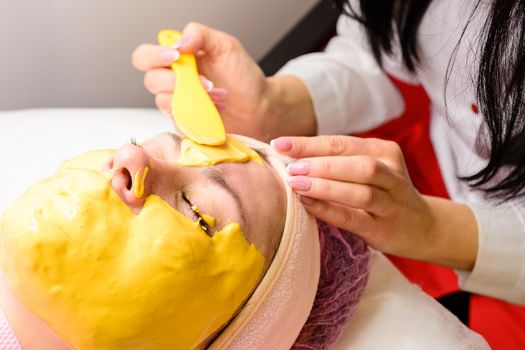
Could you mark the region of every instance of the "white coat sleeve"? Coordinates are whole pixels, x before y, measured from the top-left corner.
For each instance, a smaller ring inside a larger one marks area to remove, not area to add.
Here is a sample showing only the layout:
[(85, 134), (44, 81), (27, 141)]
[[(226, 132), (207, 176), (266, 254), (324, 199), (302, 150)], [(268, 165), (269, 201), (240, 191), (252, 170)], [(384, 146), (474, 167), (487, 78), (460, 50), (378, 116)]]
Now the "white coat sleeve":
[[(348, 134), (368, 130), (400, 115), (404, 110), (404, 101), (398, 90), (378, 65), (370, 51), (362, 28), (360, 24), (346, 16), (340, 16), (337, 27), (337, 34), (328, 44), (324, 52), (313, 53), (301, 56), (288, 62), (277, 74), (282, 75), (292, 75), (300, 78), (304, 83), (312, 99), (318, 127), (318, 134)], [(399, 79), (415, 81), (402, 72), (402, 68), (397, 73), (394, 68), (403, 66), (391, 61), (388, 57), (385, 61), (385, 68)]]
[(525, 206), (511, 202), (500, 205), (488, 203), (469, 204), (475, 215), (478, 225), (478, 251), (474, 268), (471, 272), (457, 271), (460, 287), (464, 290), (490, 296), (513, 303), (525, 304)]

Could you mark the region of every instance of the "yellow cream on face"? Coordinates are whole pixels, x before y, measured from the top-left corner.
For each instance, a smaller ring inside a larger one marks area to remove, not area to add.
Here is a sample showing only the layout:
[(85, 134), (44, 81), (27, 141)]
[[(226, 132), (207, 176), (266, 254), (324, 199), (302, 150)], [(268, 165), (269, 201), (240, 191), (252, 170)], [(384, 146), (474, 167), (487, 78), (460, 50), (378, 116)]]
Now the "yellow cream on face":
[(109, 176), (99, 170), (112, 152), (88, 153), (65, 163), (53, 177), (37, 183), (6, 211), (0, 223), (0, 263), (10, 285), (19, 298), (63, 340), (76, 350), (156, 350), (193, 349), (214, 333), (232, 317), (256, 285), (263, 271), (264, 258), (255, 246), (247, 241), (238, 224), (230, 224), (209, 238), (198, 225), (171, 207), (158, 196), (147, 196), (145, 205), (138, 215), (134, 214), (109, 187)]
[(192, 211), (196, 213), (209, 227), (214, 227), (216, 223), (216, 219), (212, 216), (205, 214), (201, 213), (197, 206), (195, 206), (195, 205), (191, 207)]
[(142, 198), (144, 194), (145, 185), (145, 181), (149, 171), (149, 167), (145, 167), (138, 170), (135, 175), (134, 182), (137, 185), (134, 189), (134, 196), (137, 198)]
[(259, 154), (248, 147), (242, 141), (235, 139), (233, 136), (227, 135), (226, 143), (220, 146), (208, 146), (199, 144), (189, 139), (185, 139), (181, 142), (180, 149), (180, 161), (182, 165), (196, 167), (209, 166), (224, 162), (238, 162), (242, 163), (250, 161), (254, 161), (262, 165), (264, 164)]

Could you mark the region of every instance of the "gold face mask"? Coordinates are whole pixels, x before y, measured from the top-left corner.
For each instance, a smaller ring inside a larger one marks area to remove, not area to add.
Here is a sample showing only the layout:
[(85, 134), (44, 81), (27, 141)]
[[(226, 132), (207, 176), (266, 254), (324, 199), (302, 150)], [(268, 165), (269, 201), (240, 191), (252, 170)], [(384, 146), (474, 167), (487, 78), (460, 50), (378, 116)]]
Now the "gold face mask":
[(202, 343), (231, 319), (255, 287), (263, 272), (264, 258), (255, 246), (247, 241), (239, 225), (232, 223), (210, 237), (194, 222), (171, 207), (158, 196), (150, 195), (140, 213), (135, 215), (109, 187), (110, 176), (100, 170), (111, 151), (85, 154), (65, 163), (53, 177), (37, 183), (6, 211), (0, 223), (0, 262), (9, 284), (16, 294), (35, 314), (49, 325), (62, 340), (77, 350), (155, 350), (192, 349)]

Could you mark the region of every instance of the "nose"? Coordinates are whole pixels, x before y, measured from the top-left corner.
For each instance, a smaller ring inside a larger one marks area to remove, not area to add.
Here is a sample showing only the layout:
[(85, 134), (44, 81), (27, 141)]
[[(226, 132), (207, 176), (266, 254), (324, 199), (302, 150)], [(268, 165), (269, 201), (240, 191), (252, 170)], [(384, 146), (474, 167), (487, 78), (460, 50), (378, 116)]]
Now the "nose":
[(109, 163), (109, 167), (113, 170), (113, 176), (111, 180), (111, 187), (128, 206), (135, 212), (140, 211), (149, 192), (151, 187), (151, 183), (148, 178), (148, 174), (151, 169), (150, 163), (151, 161), (149, 156), (141, 147), (133, 145), (125, 145), (118, 150), (115, 154), (113, 160)]

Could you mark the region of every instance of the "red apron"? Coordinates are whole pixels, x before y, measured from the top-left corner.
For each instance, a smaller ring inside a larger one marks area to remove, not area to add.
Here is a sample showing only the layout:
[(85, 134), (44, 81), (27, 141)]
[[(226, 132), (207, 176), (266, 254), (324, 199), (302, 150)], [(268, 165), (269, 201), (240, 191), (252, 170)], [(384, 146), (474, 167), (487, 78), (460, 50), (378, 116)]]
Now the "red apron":
[[(415, 186), (421, 193), (445, 198), (449, 198), (429, 136), (429, 126), (430, 118), (428, 97), (420, 86), (412, 86), (392, 79), (404, 96), (406, 107), (405, 113), (399, 118), (389, 122), (369, 132), (358, 134), (363, 137), (376, 137), (395, 141), (401, 146), (410, 175)], [(525, 307), (511, 304), (493, 298), (472, 294), (470, 301), (470, 311), (469, 320), (471, 328), (485, 337), (492, 349), (497, 350), (512, 350), (525, 349)], [(453, 292), (459, 291), (456, 275), (453, 270), (432, 264), (394, 257), (389, 257), (393, 262), (404, 274), (411, 281), (421, 286), (423, 290), (433, 297), (438, 298)]]

